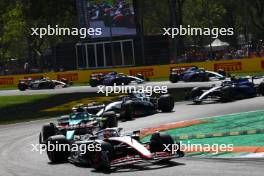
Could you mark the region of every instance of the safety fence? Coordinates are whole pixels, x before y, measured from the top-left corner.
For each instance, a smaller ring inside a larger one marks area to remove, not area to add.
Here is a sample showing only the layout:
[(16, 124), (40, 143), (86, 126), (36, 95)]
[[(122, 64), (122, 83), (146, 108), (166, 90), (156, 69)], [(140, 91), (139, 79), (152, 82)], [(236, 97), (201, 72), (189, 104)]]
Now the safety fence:
[(218, 71), (216, 70), (222, 69), (226, 71), (231, 73), (238, 72), (264, 72), (264, 58), (249, 58), (251, 59), (227, 60), (216, 61), (200, 62), (189, 63), (177, 64), (161, 65), (149, 66), (133, 67), (113, 68), (102, 69), (90, 70), (81, 70), (62, 72), (57, 72), (36, 74), (16, 75), (4, 76), (0, 76), (0, 87), (9, 87), (16, 86), (20, 79), (30, 78), (34, 79), (42, 77), (48, 77), (51, 79), (58, 79), (64, 78), (76, 83), (81, 83), (88, 82), (91, 74), (98, 73), (106, 73), (114, 71), (130, 75), (135, 75), (139, 73), (143, 75), (148, 78), (161, 78), (168, 77), (171, 69), (176, 68), (186, 68), (194, 66), (201, 67), (207, 70)]

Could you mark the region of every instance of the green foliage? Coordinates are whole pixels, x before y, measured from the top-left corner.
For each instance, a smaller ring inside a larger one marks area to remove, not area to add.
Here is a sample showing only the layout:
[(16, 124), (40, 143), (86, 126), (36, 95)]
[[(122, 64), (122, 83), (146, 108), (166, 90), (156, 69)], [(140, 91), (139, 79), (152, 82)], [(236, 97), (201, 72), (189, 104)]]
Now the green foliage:
[[(135, 0), (139, 6), (138, 9), (143, 20), (138, 19), (140, 23), (143, 21), (144, 35), (161, 34), (164, 27), (171, 27), (181, 25), (190, 25), (193, 27), (234, 27), (236, 36), (224, 38), (224, 40), (230, 42), (234, 45), (236, 44), (236, 39), (239, 34), (251, 33), (256, 39), (260, 39), (264, 37), (263, 31), (264, 29), (264, 1), (262, 0), (174, 0)], [(12, 0), (0, 1), (0, 59), (6, 59), (15, 58), (31, 60), (36, 60), (40, 58), (44, 50), (53, 46), (60, 42), (76, 39), (68, 36), (54, 36), (50, 37), (46, 36), (42, 39), (30, 35), (32, 27), (45, 27), (48, 25), (58, 25), (61, 27), (78, 27), (78, 21), (76, 5), (76, 0)], [(211, 40), (209, 36), (198, 36), (196, 37), (190, 36), (183, 37), (184, 43), (203, 45)], [(176, 45), (172, 44), (174, 46), (184, 44), (176, 41)], [(105, 2), (113, 3), (115, 0), (108, 0)], [(92, 0), (95, 2), (102, 2), (102, 0)], [(126, 0), (131, 3), (134, 0)]]

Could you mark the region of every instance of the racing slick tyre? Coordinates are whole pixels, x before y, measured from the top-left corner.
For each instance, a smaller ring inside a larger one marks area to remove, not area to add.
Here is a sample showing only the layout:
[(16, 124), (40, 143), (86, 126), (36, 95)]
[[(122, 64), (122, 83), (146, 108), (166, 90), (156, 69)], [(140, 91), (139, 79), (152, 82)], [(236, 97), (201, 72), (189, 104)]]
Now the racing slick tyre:
[(110, 112), (105, 112), (103, 115), (103, 117), (107, 118), (106, 119), (103, 126), (103, 130), (105, 128), (110, 128), (117, 127), (118, 125), (118, 123), (116, 115), (114, 111), (108, 111)]
[[(47, 148), (47, 153), (49, 160), (53, 163), (60, 163), (65, 162), (67, 161), (70, 154), (70, 144), (69, 142), (64, 135), (57, 135), (49, 138), (48, 141), (49, 145), (55, 147), (53, 148), (51, 147), (51, 149)], [(59, 150), (56, 149), (58, 148), (54, 146), (62, 146), (62, 145), (66, 145), (62, 147), (58, 147), (61, 149)]]
[(39, 142), (40, 144), (44, 144), (45, 141), (50, 137), (56, 135), (57, 131), (57, 129), (55, 125), (56, 124), (50, 123), (48, 124), (46, 124), (42, 126), (42, 129), (39, 135)]
[(129, 100), (127, 101), (121, 105), (121, 117), (126, 120), (132, 120), (134, 117), (134, 105), (132, 100)]
[(223, 87), (221, 91), (221, 96), (220, 94), (221, 97), (220, 98), (221, 102), (231, 102), (233, 99), (234, 94), (233, 96), (233, 91), (232, 87)]
[(143, 75), (141, 74), (137, 74), (136, 77), (141, 79), (144, 80), (145, 80)]
[(101, 150), (100, 151), (96, 151), (91, 153), (91, 164), (94, 169), (99, 170), (109, 170), (111, 166), (110, 165), (111, 159), (114, 151), (113, 147), (110, 143), (102, 141), (100, 142), (101, 148)]
[(91, 78), (89, 82), (90, 86), (93, 87), (94, 87), (98, 86), (98, 80), (94, 78)]
[(56, 87), (55, 83), (51, 81), (50, 83), (49, 81), (48, 88), (50, 89), (54, 89)]
[(261, 82), (258, 87), (258, 93), (262, 95), (263, 97), (264, 95), (264, 82)]
[(168, 94), (160, 96), (160, 98), (158, 100), (158, 109), (162, 111), (163, 112), (171, 112), (173, 110), (174, 106), (174, 100), (172, 96)]
[(28, 89), (28, 85), (24, 83), (19, 83), (18, 85), (18, 89), (21, 91), (26, 91), (24, 90)]
[(191, 90), (190, 97), (189, 98), (193, 100), (197, 99), (197, 97), (200, 97), (203, 93), (203, 91), (201, 87), (195, 87)]
[(226, 75), (227, 77), (227, 74), (225, 70), (221, 69), (220, 68), (217, 72), (221, 75), (225, 77)]
[(179, 80), (180, 79), (178, 74), (174, 73), (171, 73), (169, 78), (170, 82), (175, 83), (177, 83)]
[[(173, 139), (170, 135), (166, 134), (161, 134), (158, 132), (157, 132), (153, 134), (150, 139), (150, 151), (151, 153), (160, 152), (164, 152), (171, 153), (175, 152), (181, 157), (185, 156), (184, 155), (184, 152), (180, 150), (180, 145), (179, 143), (175, 143)], [(171, 159), (169, 159), (164, 159), (164, 161), (167, 161)], [(170, 146), (169, 148), (171, 150), (168, 150), (168, 148), (166, 146)], [(177, 148), (173, 147), (175, 146), (173, 145), (178, 146)], [(172, 150), (176, 149), (178, 150), (174, 151)]]

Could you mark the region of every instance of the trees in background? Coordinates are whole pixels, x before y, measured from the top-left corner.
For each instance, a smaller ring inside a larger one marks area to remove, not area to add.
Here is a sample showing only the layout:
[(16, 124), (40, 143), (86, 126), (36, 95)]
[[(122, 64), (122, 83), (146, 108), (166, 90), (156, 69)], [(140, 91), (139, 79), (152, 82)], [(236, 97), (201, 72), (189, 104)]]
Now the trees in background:
[[(228, 41), (232, 46), (236, 47), (238, 43), (237, 39), (243, 33), (246, 41), (252, 38), (259, 39), (264, 38), (264, 0), (172, 0), (137, 0), (139, 9), (142, 13), (142, 20), (144, 35), (163, 34), (162, 27), (177, 27), (180, 25), (190, 25), (193, 27), (234, 27), (235, 35), (231, 37), (223, 37), (223, 40)], [(47, 36), (41, 39), (35, 36), (30, 36), (30, 27), (44, 27), (48, 25), (59, 25), (65, 27), (78, 27), (78, 22), (76, 4), (76, 0), (10, 0), (8, 1), (0, 1), (0, 60), (15, 58), (24, 59), (33, 63), (39, 61), (46, 49), (56, 45), (57, 43), (74, 39), (70, 37), (56, 36), (49, 37)], [(173, 55), (181, 55), (185, 51), (185, 46), (192, 45), (198, 45), (202, 46), (209, 43), (212, 39), (207, 36), (179, 36), (171, 41)]]

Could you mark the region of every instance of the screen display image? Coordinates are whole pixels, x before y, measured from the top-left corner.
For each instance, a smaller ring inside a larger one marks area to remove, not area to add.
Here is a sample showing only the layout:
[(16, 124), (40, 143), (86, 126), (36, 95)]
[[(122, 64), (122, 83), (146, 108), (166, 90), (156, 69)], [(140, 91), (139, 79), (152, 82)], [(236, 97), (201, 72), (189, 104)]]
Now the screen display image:
[(132, 0), (109, 0), (105, 1), (99, 0), (88, 0), (86, 4), (87, 16), (88, 14), (89, 27), (96, 28), (101, 28), (102, 30), (102, 35), (96, 37), (108, 37), (113, 36), (132, 35), (136, 35), (135, 18), (133, 4)]

